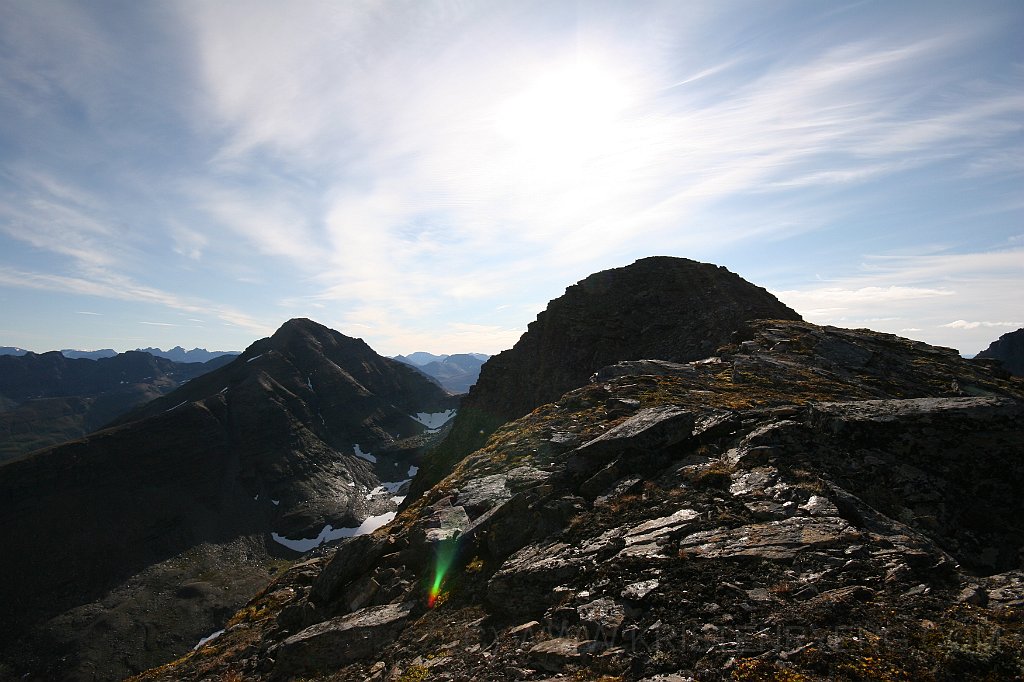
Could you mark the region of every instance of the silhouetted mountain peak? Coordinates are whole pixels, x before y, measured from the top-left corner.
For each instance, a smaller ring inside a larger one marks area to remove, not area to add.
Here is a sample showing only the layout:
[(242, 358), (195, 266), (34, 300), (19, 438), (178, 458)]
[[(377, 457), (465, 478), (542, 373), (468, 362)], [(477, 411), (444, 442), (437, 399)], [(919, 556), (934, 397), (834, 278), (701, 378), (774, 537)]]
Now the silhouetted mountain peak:
[(801, 320), (800, 316), (764, 289), (744, 280), (724, 267), (683, 258), (658, 256), (640, 259), (630, 265), (598, 272), (571, 286), (541, 312), (513, 348), (492, 357), (482, 366), (478, 380), (464, 401), (447, 440), (413, 486), (416, 493), (440, 479), (456, 461), (485, 443), (488, 436), (503, 423), (521, 416), (579, 386), (601, 367), (625, 360), (652, 359), (685, 362), (712, 356), (719, 346), (750, 333), (748, 322), (757, 319)]
[(1000, 361), (1004, 369), (1018, 376), (1024, 376), (1024, 328), (1002, 335), (987, 348), (976, 355), (976, 359), (994, 359)]
[[(339, 352), (362, 355), (378, 355), (360, 338), (353, 338), (306, 318), (294, 318), (284, 323), (268, 340), (267, 350), (271, 349), (286, 354), (301, 349), (305, 350), (310, 349), (331, 353)], [(265, 352), (263, 348), (258, 349)]]

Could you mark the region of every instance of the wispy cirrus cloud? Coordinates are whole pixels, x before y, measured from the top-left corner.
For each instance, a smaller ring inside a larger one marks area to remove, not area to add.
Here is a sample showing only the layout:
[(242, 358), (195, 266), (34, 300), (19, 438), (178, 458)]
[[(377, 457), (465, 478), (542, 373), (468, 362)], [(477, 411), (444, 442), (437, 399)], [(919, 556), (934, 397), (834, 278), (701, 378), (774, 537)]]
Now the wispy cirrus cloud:
[[(535, 306), (591, 272), (658, 252), (718, 261), (788, 296), (793, 305), (825, 320), (872, 320), (932, 334), (948, 343), (987, 330), (941, 327), (951, 319), (1017, 320), (1004, 298), (982, 300), (1016, 278), (1002, 248), (1020, 225), (1019, 121), (1024, 117), (1024, 68), (1006, 63), (1021, 9), (875, 4), (823, 8), (794, 2), (750, 7), (727, 3), (447, 3), (303, 2), (287, 9), (267, 0), (124, 7), (117, 32), (97, 7), (56, 1), (0, 9), (0, 118), (0, 238), (8, 287), (99, 296), (216, 318), (254, 330), (276, 325), (278, 315), (313, 315), (364, 330), (370, 342), (392, 345), (471, 340), (498, 351), (533, 317)], [(946, 250), (924, 256), (922, 245), (934, 241)]]
[[(587, 46), (586, 35), (565, 52), (555, 39), (531, 59), (520, 49), (530, 25), (505, 24), (499, 34), (482, 31), (494, 26), (473, 13), (443, 12), (431, 5), (399, 17), (360, 4), (318, 9), (267, 28), (273, 7), (221, 4), (196, 11), (201, 63), (213, 109), (231, 133), (218, 159), (244, 159), (261, 153), (290, 160), (292, 170), (316, 172), (324, 185), (311, 195), (324, 206), (310, 224), (334, 258), (340, 283), (362, 282), (352, 290), (376, 289), (388, 297), (440, 278), (453, 268), (478, 272), (479, 254), (533, 262), (537, 271), (571, 260), (604, 261), (628, 244), (656, 239), (668, 231), (675, 249), (702, 238), (694, 220), (713, 203), (739, 195), (858, 183), (969, 154), (1011, 134), (1024, 102), (1014, 86), (994, 84), (967, 103), (943, 96), (944, 80), (923, 77), (986, 33), (984, 21), (965, 22), (938, 35), (891, 33), (821, 49), (802, 45), (804, 59), (752, 68), (764, 55), (740, 52), (717, 64), (696, 64), (684, 78), (670, 80), (663, 53), (632, 50), (630, 60), (616, 60), (616, 37)], [(581, 55), (599, 65), (605, 88), (629, 82), (600, 137), (582, 141), (583, 152), (559, 158), (534, 153), (530, 140), (504, 138), (499, 124), (502, 108), (527, 93), (543, 75), (578, 60)], [(444, 224), (447, 236), (472, 258), (441, 252), (424, 225)], [(289, 257), (289, 245), (253, 235), (255, 243)], [(445, 47), (424, 60), (424, 34)], [(358, 171), (358, 191), (335, 192), (332, 188), (347, 185)], [(350, 58), (378, 52), (386, 44), (386, 56), (378, 61)], [(250, 57), (260, 67), (239, 75), (238, 65)], [(480, 51), (482, 35), (498, 44)], [(265, 88), (267, 78), (282, 87)]]
[[(774, 291), (777, 296), (813, 322), (846, 326), (856, 326), (870, 320), (873, 328), (896, 333), (914, 333), (916, 337), (934, 343), (954, 346), (968, 352), (987, 347), (993, 328), (1024, 326), (1019, 322), (948, 320), (964, 310), (998, 321), (1000, 313), (1017, 312), (1016, 300), (1007, 300), (1006, 293), (1024, 288), (1024, 249), (1017, 248), (986, 252), (964, 253), (938, 253), (925, 256), (892, 255), (876, 256), (867, 259), (858, 274), (801, 289)], [(890, 320), (877, 320), (879, 309), (895, 314)], [(918, 323), (908, 327), (907, 321)]]
[(0, 265), (0, 285), (19, 288), (89, 296), (122, 301), (155, 304), (165, 308), (190, 313), (205, 313), (214, 315), (225, 322), (242, 327), (259, 334), (269, 334), (273, 328), (239, 311), (223, 306), (200, 300), (186, 300), (172, 293), (139, 284), (123, 276), (113, 275), (91, 279), (21, 270)]
[(976, 329), (980, 327), (991, 328), (1001, 327), (1016, 328), (1024, 327), (1024, 322), (1005, 322), (977, 321), (955, 320), (955, 321), (940, 326), (953, 329)]

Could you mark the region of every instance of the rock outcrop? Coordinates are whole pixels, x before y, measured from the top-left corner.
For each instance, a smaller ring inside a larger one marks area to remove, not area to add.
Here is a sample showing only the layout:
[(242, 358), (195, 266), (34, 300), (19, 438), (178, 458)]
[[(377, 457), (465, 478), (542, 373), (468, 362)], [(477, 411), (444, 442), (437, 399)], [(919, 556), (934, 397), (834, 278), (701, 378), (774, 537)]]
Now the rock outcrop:
[(544, 680), (555, 674), (582, 679), (662, 680), (1019, 679), (1024, 673), (1024, 565), (1024, 384), (987, 365), (962, 360), (956, 352), (885, 334), (776, 320), (751, 322), (745, 339), (718, 349), (716, 357), (690, 363), (622, 362), (513, 422), (507, 423), (383, 530), (341, 545), (335, 553), (294, 566), (234, 617), (216, 643), (139, 680), (287, 679), (301, 669), (287, 651), (312, 637), (347, 637), (355, 624), (381, 622), (371, 647), (303, 659), (301, 674), (339, 680), (463, 679)]
[[(420, 453), (435, 434), (424, 423), (429, 415), (448, 414), (458, 403), (441, 388), (406, 365), (379, 356), (364, 343), (307, 320), (292, 320), (224, 367), (198, 377), (95, 434), (0, 466), (0, 573), (11, 578), (0, 585), (0, 661), (45, 679), (117, 679), (181, 654), (215, 629), (287, 560), (326, 541), (369, 531), (391, 518)], [(0, 679), (14, 674), (0, 666)]]
[(596, 273), (567, 288), (564, 295), (551, 301), (512, 348), (490, 358), (481, 369), (480, 376), (464, 401), (447, 439), (434, 453), (412, 488), (414, 497), (434, 483), (463, 457), (484, 444), (488, 436), (504, 422), (523, 416), (538, 406), (558, 399), (562, 394), (585, 383), (595, 371), (621, 361), (652, 359), (679, 362), (693, 361), (713, 355), (717, 347), (749, 333), (748, 321), (756, 319), (800, 320), (800, 316), (762, 288), (748, 282), (723, 267), (675, 257), (649, 257), (627, 266)]
[(980, 360), (989, 359), (999, 360), (1004, 369), (1017, 376), (1024, 376), (1024, 329), (1019, 329), (1001, 336), (986, 349), (978, 353), (975, 358)]

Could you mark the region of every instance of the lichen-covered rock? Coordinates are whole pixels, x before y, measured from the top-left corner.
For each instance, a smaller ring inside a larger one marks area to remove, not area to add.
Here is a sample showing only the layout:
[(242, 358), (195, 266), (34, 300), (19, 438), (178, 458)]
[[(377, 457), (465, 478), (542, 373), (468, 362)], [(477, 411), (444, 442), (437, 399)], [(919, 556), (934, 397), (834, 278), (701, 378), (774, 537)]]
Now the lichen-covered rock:
[(509, 558), (489, 581), (487, 587), (487, 599), (495, 607), (513, 615), (524, 616), (537, 614), (551, 604), (555, 597), (552, 589), (564, 582), (578, 577), (595, 568), (594, 553), (581, 551), (564, 544), (556, 543), (543, 545), (529, 545)]
[(668, 516), (658, 518), (643, 522), (625, 531), (622, 538), (626, 546), (619, 552), (618, 557), (633, 557), (649, 559), (667, 558), (669, 549), (668, 545), (671, 538), (679, 535), (700, 515), (692, 509), (681, 509)]
[(577, 613), (580, 621), (589, 631), (594, 633), (595, 639), (607, 640), (617, 637), (626, 617), (625, 609), (611, 598), (603, 597), (578, 606)]
[(386, 553), (391, 544), (386, 537), (371, 534), (354, 537), (343, 542), (313, 582), (310, 594), (312, 600), (322, 603), (330, 602), (336, 598), (346, 585), (371, 569), (379, 557)]

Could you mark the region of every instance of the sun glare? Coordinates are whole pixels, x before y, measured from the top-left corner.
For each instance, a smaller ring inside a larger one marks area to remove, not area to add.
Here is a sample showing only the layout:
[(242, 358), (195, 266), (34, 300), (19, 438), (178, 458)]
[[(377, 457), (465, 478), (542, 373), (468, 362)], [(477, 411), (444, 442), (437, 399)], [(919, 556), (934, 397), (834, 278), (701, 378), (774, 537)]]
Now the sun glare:
[(557, 66), (537, 75), (523, 90), (513, 95), (499, 106), (496, 118), (496, 130), (511, 152), (512, 161), (523, 172), (538, 180), (566, 178), (586, 172), (586, 167), (622, 145), (627, 127), (625, 113), (633, 99), (624, 79), (593, 62), (576, 60), (567, 65)]

